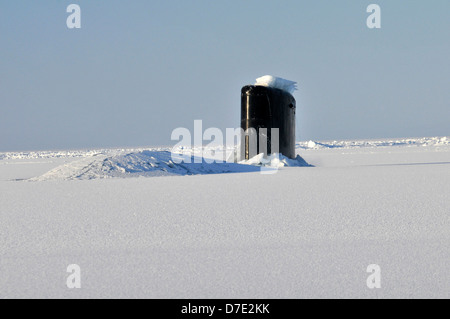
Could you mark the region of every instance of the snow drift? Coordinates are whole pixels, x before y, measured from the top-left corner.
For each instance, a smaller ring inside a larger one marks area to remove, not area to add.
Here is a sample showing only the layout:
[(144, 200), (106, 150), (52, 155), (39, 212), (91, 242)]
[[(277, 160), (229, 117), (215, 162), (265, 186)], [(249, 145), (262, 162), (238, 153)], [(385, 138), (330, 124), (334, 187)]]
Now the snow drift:
[[(208, 163), (205, 159), (201, 159), (201, 163), (195, 163), (193, 156), (189, 161), (178, 164), (173, 161), (172, 153), (168, 151), (159, 151), (145, 150), (143, 151), (119, 154), (110, 156), (103, 154), (99, 154), (71, 162), (57, 167), (41, 176), (31, 179), (31, 181), (60, 180), (78, 180), (112, 178), (146, 177), (184, 175), (220, 174), (229, 173), (260, 172), (260, 166), (267, 168), (278, 169), (287, 166), (307, 167), (310, 165), (299, 156), (293, 160), (282, 155), (274, 154), (266, 159), (260, 154), (247, 161), (242, 161), (238, 163)], [(186, 155), (176, 153), (175, 158), (186, 159)]]

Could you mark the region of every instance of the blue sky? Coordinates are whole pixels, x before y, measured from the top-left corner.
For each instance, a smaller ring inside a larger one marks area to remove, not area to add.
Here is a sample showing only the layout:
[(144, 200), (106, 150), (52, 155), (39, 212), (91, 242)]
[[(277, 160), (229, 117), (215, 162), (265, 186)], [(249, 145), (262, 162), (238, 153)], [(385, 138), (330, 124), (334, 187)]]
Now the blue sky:
[[(297, 81), (300, 89), (294, 95), (297, 100), (297, 140), (310, 140), (434, 136), (450, 135), (450, 60), (450, 2), (446, 0), (420, 1), (324, 1), (252, 1), (200, 1), (194, 0), (172, 1), (123, 1), (99, 0), (64, 1), (58, 0), (40, 1), (0, 1), (0, 151), (102, 147), (168, 145), (173, 128), (182, 127), (192, 128), (194, 119), (202, 119), (205, 127), (239, 127), (240, 88), (260, 76), (269, 74)], [(382, 29), (369, 30), (366, 25), (366, 7), (372, 3), (380, 4), (382, 12)], [(81, 6), (82, 29), (69, 30), (66, 25), (66, 8), (71, 2)]]

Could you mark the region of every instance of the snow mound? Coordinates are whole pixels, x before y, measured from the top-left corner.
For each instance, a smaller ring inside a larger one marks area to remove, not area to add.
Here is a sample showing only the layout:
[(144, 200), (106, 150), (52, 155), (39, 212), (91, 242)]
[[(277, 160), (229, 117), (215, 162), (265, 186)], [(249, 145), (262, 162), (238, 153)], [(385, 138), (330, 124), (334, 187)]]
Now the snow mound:
[(287, 92), (291, 94), (293, 94), (296, 89), (297, 91), (297, 83), (292, 81), (277, 77), (271, 76), (272, 75), (267, 75), (256, 79), (256, 81), (255, 85), (258, 86), (262, 86), (275, 88), (280, 89)]
[[(302, 160), (289, 160), (283, 156), (277, 157), (274, 155), (269, 162), (263, 162), (262, 158), (238, 163), (209, 163), (204, 159), (198, 160), (197, 164), (194, 157), (190, 157), (190, 163), (186, 161), (179, 164), (173, 161), (171, 152), (167, 151), (153, 151), (147, 150), (138, 152), (121, 154), (110, 156), (103, 154), (98, 155), (71, 162), (58, 167), (38, 177), (29, 180), (34, 181), (59, 180), (85, 180), (111, 178), (146, 177), (182, 175), (216, 174), (231, 173), (258, 172), (261, 168), (257, 166), (281, 167), (288, 166), (309, 166)], [(186, 155), (177, 154), (174, 159), (186, 159)], [(305, 165), (301, 165), (303, 161)]]

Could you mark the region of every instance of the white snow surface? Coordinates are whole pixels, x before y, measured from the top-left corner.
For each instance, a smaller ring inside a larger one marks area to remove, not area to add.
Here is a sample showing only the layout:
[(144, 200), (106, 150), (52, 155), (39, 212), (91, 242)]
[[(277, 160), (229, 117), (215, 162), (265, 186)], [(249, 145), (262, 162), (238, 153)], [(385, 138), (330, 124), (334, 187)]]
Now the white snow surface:
[[(168, 147), (154, 148), (0, 153), (0, 298), (450, 298), (450, 252), (450, 139), (443, 137), (381, 140), (339, 141), (306, 141), (297, 143), (297, 153), (312, 167), (304, 167), (304, 162), (284, 163), (275, 174), (261, 174), (260, 157), (242, 164), (193, 163), (185, 167), (172, 164)], [(71, 263), (81, 266), (81, 289), (71, 290), (66, 287), (67, 268)], [(368, 289), (366, 267), (377, 263), (381, 268), (381, 289)], [(278, 165), (273, 157), (268, 166)], [(178, 150), (186, 155), (192, 150)]]
[(289, 93), (292, 94), (297, 90), (297, 84), (296, 82), (277, 77), (275, 77), (270, 75), (266, 75), (256, 79), (256, 81), (255, 85), (258, 86), (262, 86), (275, 88), (280, 89)]

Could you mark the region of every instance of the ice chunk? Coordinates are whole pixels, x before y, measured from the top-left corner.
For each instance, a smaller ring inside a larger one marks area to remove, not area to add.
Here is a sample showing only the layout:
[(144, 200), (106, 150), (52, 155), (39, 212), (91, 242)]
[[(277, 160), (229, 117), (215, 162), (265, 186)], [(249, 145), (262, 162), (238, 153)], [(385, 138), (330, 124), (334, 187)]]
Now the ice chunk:
[(290, 93), (291, 95), (296, 89), (297, 91), (297, 83), (292, 81), (277, 77), (275, 77), (270, 75), (266, 75), (256, 79), (256, 81), (255, 85), (258, 86), (262, 86), (275, 88), (283, 90)]
[(307, 143), (307, 147), (312, 149), (315, 148), (316, 148), (317, 144), (313, 141), (311, 140)]
[(295, 159), (291, 159), (283, 155), (278, 153), (274, 153), (270, 155), (265, 158), (263, 153), (261, 153), (247, 160), (240, 161), (239, 164), (252, 165), (257, 165), (276, 169), (284, 167), (312, 167), (312, 165), (308, 164), (299, 154)]

